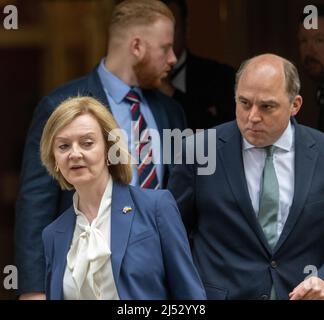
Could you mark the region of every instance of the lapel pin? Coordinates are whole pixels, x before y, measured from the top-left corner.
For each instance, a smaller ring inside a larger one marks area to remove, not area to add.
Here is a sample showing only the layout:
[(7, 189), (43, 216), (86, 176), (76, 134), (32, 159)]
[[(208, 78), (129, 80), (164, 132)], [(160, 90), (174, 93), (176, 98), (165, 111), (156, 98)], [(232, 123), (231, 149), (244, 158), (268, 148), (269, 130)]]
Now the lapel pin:
[(123, 211), (124, 214), (126, 214), (132, 211), (132, 208), (128, 206), (125, 206), (122, 211)]

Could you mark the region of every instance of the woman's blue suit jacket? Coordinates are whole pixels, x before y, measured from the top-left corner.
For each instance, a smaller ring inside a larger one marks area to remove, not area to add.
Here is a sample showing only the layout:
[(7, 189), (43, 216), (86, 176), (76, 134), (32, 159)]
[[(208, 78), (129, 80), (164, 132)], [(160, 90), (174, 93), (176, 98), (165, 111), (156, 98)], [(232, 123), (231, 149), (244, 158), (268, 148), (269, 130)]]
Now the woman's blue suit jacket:
[[(113, 274), (116, 286), (120, 299), (205, 299), (205, 292), (197, 271), (193, 264), (185, 229), (183, 225), (174, 199), (168, 191), (158, 191), (146, 190), (135, 187), (125, 186), (115, 182), (113, 186), (111, 214), (111, 258)], [(47, 299), (63, 299), (63, 278), (66, 266), (66, 259), (72, 240), (76, 219), (76, 214), (72, 206), (42, 231), (46, 261), (46, 293)], [(125, 214), (122, 209), (127, 206), (133, 210)]]

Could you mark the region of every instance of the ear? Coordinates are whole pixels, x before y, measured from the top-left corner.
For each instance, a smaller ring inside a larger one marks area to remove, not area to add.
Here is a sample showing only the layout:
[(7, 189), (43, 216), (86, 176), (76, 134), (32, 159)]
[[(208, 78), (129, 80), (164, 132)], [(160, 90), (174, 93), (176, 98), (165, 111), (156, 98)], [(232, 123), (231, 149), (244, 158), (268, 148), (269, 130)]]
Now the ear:
[(291, 112), (291, 116), (295, 116), (299, 111), (302, 105), (303, 100), (301, 96), (299, 95), (297, 95), (294, 99), (293, 103), (292, 104)]
[(135, 36), (131, 39), (130, 44), (130, 48), (131, 54), (135, 56), (138, 60), (140, 60), (145, 56), (146, 46), (146, 45), (143, 39), (139, 36)]

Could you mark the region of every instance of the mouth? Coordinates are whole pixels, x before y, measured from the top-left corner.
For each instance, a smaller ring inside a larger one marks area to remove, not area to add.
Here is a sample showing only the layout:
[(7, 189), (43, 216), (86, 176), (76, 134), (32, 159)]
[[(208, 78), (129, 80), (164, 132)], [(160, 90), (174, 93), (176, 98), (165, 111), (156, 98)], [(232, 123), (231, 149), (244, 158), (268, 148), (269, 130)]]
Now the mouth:
[(171, 72), (172, 68), (168, 68), (165, 70), (165, 74), (169, 74)]
[(316, 60), (318, 59), (307, 57), (309, 58), (305, 58), (304, 62), (304, 66), (307, 70), (307, 68), (311, 68), (316, 67), (321, 65), (320, 61)]
[(247, 131), (249, 131), (255, 134), (262, 133), (263, 131), (264, 130), (256, 129), (248, 128)]
[(162, 74), (162, 78), (164, 78), (168, 77), (168, 76), (170, 72), (170, 70), (166, 71), (165, 70)]
[(85, 168), (87, 167), (80, 165), (74, 165), (70, 167), (70, 169), (75, 171), (78, 170)]

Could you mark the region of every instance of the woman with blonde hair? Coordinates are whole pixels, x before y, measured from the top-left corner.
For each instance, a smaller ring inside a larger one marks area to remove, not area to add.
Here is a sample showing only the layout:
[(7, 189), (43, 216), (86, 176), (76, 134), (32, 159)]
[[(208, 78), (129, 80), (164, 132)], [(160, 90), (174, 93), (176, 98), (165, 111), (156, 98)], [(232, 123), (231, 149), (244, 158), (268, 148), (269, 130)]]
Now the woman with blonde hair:
[[(121, 136), (116, 137), (117, 125), (107, 108), (91, 97), (75, 97), (67, 100), (60, 104), (47, 121), (42, 135), (40, 148), (42, 162), (49, 172), (59, 183), (62, 189), (75, 189), (72, 206), (43, 230), (43, 239), (46, 261), (46, 299), (205, 299), (205, 293), (197, 271), (193, 264), (187, 237), (175, 201), (169, 192), (165, 190), (157, 191), (130, 186), (131, 174), (130, 157), (123, 144)], [(115, 154), (120, 161), (110, 161), (110, 154)], [(111, 153), (112, 148), (117, 152)]]

